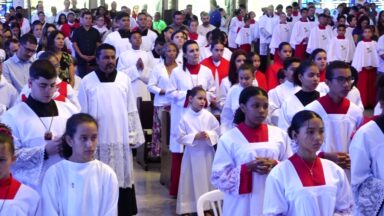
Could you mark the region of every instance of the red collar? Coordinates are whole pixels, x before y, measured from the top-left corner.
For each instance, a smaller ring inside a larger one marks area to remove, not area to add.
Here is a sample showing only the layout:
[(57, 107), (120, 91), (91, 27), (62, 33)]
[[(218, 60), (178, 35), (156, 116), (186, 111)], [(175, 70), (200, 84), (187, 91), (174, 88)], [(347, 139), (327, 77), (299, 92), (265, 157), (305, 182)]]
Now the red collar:
[(268, 126), (265, 124), (261, 124), (259, 127), (255, 128), (251, 128), (247, 126), (244, 122), (241, 122), (237, 127), (247, 140), (249, 143), (262, 142), (268, 142)]
[(280, 24), (288, 24), (285, 22), (280, 22)]
[(197, 34), (199, 33), (191, 33), (191, 31), (188, 35), (191, 40), (197, 40), (199, 35)]
[(243, 17), (241, 16), (237, 16), (237, 18), (239, 21), (243, 21)]
[(308, 20), (303, 18), (300, 18), (300, 21), (303, 22), (308, 22)]
[(294, 16), (298, 16), (299, 14), (299, 12), (297, 11), (293, 11), (292, 15)]
[[(321, 161), (319, 157), (316, 157), (315, 161), (313, 163), (309, 163), (304, 160), (299, 156), (295, 154), (289, 158), (290, 161), (294, 167), (300, 179), (303, 186), (303, 187), (307, 187), (324, 185), (326, 184), (325, 180), (324, 173)], [(311, 169), (313, 176), (311, 174), (310, 169)]]
[(326, 26), (319, 25), (319, 27), (318, 25), (319, 29), (324, 30), (326, 29)]
[(0, 199), (14, 199), (21, 185), (21, 183), (16, 180), (10, 175), (8, 178), (0, 180)]
[(350, 102), (348, 99), (344, 98), (342, 100), (339, 104), (334, 103), (329, 94), (319, 98), (318, 100), (328, 115), (329, 114), (345, 114), (347, 113), (350, 106)]
[(372, 42), (372, 39), (365, 39), (365, 38), (361, 41), (368, 42)]
[(337, 39), (345, 39), (345, 35), (337, 35)]
[(253, 19), (250, 19), (250, 24), (255, 24), (257, 22)]
[(195, 75), (197, 75), (199, 73), (200, 69), (200, 64), (192, 65), (191, 65), (187, 63), (186, 66), (186, 67), (190, 73), (190, 74)]

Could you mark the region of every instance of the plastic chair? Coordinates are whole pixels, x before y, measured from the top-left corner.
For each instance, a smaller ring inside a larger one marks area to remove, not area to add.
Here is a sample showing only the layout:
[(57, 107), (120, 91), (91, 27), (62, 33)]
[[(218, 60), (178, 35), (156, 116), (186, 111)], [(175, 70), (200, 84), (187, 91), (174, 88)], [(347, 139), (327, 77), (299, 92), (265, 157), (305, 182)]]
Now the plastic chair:
[(222, 208), (224, 196), (224, 193), (219, 190), (215, 190), (206, 193), (200, 196), (197, 203), (197, 212), (198, 216), (204, 216), (204, 204), (208, 202), (209, 202), (210, 206), (211, 207), (214, 214), (214, 216), (217, 216), (222, 215)]

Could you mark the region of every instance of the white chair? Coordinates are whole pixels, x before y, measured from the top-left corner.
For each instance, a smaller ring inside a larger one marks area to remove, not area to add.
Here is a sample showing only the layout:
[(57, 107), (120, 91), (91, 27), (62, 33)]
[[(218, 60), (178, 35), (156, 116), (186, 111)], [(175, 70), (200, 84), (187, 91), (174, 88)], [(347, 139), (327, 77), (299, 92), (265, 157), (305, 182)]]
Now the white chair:
[(206, 193), (200, 196), (197, 203), (197, 212), (198, 216), (204, 216), (204, 204), (208, 202), (209, 202), (211, 208), (212, 208), (214, 215), (215, 216), (221, 216), (222, 214), (222, 208), (224, 196), (224, 193), (219, 190), (215, 190)]

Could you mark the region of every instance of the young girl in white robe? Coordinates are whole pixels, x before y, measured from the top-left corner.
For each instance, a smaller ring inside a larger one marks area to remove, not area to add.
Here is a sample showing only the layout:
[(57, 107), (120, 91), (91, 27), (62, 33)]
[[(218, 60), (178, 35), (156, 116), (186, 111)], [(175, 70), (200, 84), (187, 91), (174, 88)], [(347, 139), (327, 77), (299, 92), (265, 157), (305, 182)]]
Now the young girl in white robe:
[(283, 42), (285, 42), (289, 43), (290, 41), (291, 32), (292, 28), (292, 25), (287, 23), (287, 17), (285, 13), (281, 13), (280, 18), (280, 22), (274, 29), (269, 47), (270, 49), (270, 53), (274, 55), (274, 61), (276, 61), (278, 57), (278, 49), (279, 45)]
[(81, 113), (73, 115), (67, 122), (65, 134), (63, 136), (61, 150), (61, 154), (65, 159), (49, 168), (45, 175), (42, 188), (43, 204), (43, 215), (64, 215), (100, 215), (117, 216), (117, 205), (119, 193), (119, 188), (116, 174), (109, 166), (95, 159), (95, 155), (97, 142), (98, 128), (96, 120), (88, 114)]
[(251, 31), (250, 24), (250, 18), (248, 14), (244, 16), (244, 20), (245, 24), (243, 27), (241, 27), (237, 34), (235, 41), (235, 42), (239, 48), (240, 49), (244, 50), (245, 52), (249, 52), (251, 51), (251, 47), (253, 36), (253, 32)]
[(236, 39), (238, 32), (244, 25), (243, 16), (244, 18), (244, 10), (242, 9), (237, 9), (235, 12), (236, 16), (235, 16), (231, 19), (229, 27), (228, 40), (228, 44), (229, 48), (234, 49), (236, 49), (237, 48)]
[(237, 126), (223, 134), (219, 141), (212, 168), (212, 175), (211, 180), (213, 185), (225, 193), (224, 197), (223, 216), (230, 216), (237, 215), (246, 216), (257, 216), (262, 215), (262, 208), (263, 204), (265, 179), (272, 168), (280, 161), (287, 159), (292, 154), (289, 139), (286, 133), (282, 130), (276, 127), (268, 125), (264, 123), (268, 113), (268, 97), (265, 91), (257, 87), (250, 86), (246, 88), (241, 92), (239, 100), (240, 108), (237, 110), (234, 121)]
[(15, 161), (15, 148), (13, 143), (13, 139), (11, 131), (9, 127), (5, 125), (0, 123), (0, 157), (2, 161), (0, 172), (0, 215), (4, 215), (9, 216), (18, 215), (29, 216), (42, 215), (41, 210), (41, 199), (39, 194), (34, 190), (28, 186), (24, 185), (14, 178), (10, 172), (10, 168), (11, 164)]
[(269, 216), (285, 215), (290, 216), (306, 215), (317, 216), (352, 215), (353, 205), (353, 199), (352, 194), (348, 180), (342, 169), (334, 163), (328, 160), (322, 159), (316, 155), (324, 140), (324, 124), (320, 116), (314, 112), (306, 110), (298, 112), (293, 118), (292, 122), (288, 130), (289, 136), (293, 141), (297, 149), (296, 153), (287, 160), (280, 163), (274, 167), (268, 176), (266, 181), (263, 211), (264, 215)]
[[(205, 108), (206, 104), (206, 93), (204, 89), (200, 87), (194, 87), (191, 91), (190, 89), (188, 96), (189, 108), (184, 114), (181, 120), (178, 128), (179, 132), (177, 140), (180, 144), (185, 146), (181, 167), (180, 179), (177, 199), (176, 212), (178, 214), (183, 214), (197, 212), (197, 202), (199, 197), (205, 193), (214, 189), (210, 182), (211, 171), (214, 154), (214, 150), (213, 146), (217, 144), (220, 132), (220, 126), (218, 120)], [(209, 205), (206, 205), (205, 210), (209, 210)]]
[(304, 109), (305, 106), (312, 102), (320, 97), (320, 93), (316, 89), (319, 83), (320, 79), (320, 74), (319, 69), (316, 64), (310, 61), (307, 61), (300, 64), (299, 68), (294, 71), (293, 78), (294, 84), (301, 87), (301, 90), (300, 90), (286, 99), (282, 104), (280, 111), (278, 122), (278, 127), (286, 131), (291, 123), (293, 116), (298, 112)]
[(302, 8), (300, 12), (301, 12), (301, 17), (299, 21), (295, 22), (294, 26), (293, 27), (290, 39), (290, 43), (292, 47), (295, 51), (294, 56), (299, 58), (299, 59), (303, 60), (305, 59), (306, 51), (312, 25), (309, 21), (308, 23), (307, 17), (308, 9), (304, 8)]

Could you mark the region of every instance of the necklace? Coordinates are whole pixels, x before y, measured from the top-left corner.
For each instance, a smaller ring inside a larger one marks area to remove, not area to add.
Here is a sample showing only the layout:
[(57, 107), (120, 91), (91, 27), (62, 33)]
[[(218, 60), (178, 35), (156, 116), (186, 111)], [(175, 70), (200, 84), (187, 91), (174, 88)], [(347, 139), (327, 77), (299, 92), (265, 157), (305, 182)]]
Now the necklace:
[(39, 119), (43, 125), (46, 130), (46, 132), (44, 134), (44, 140), (52, 140), (53, 136), (52, 131), (51, 133), (51, 128), (53, 121), (54, 116), (52, 114), (50, 124), (48, 129), (40, 117), (39, 118)]
[(8, 196), (9, 191), (12, 183), (12, 179), (8, 187), (7, 188), (6, 195), (5, 193), (4, 201), (3, 201), (1, 206), (0, 209), (0, 213), (1, 213), (5, 203), (6, 199)]
[(304, 158), (303, 160), (298, 154), (298, 156), (303, 162), (305, 166), (309, 171), (311, 176), (313, 177), (313, 168), (316, 162), (316, 157), (313, 163), (312, 164), (311, 168), (309, 168), (309, 167), (305, 161), (304, 162)]

